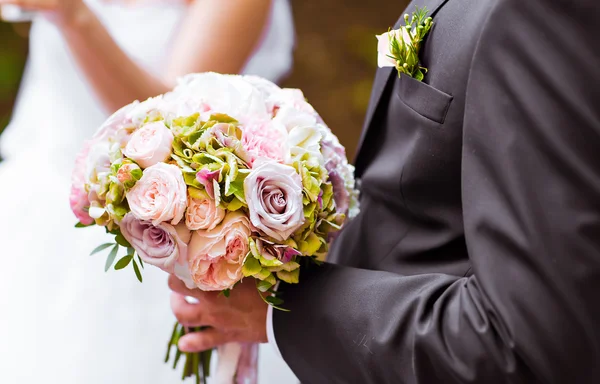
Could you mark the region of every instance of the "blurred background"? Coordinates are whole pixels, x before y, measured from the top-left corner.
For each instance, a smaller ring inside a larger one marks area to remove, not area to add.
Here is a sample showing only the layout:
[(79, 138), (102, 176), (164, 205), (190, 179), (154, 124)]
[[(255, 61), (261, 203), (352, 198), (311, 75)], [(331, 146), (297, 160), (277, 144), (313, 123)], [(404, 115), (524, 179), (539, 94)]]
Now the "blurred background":
[[(292, 0), (297, 34), (294, 70), (282, 85), (301, 88), (308, 99), (320, 113), (347, 149), (348, 157), (353, 156), (368, 103), (376, 65), (376, 43), (375, 34), (380, 34), (394, 24), (409, 1), (403, 0), (366, 2), (362, 0)], [(0, 23), (0, 134), (9, 121), (27, 56), (29, 24), (25, 23)]]

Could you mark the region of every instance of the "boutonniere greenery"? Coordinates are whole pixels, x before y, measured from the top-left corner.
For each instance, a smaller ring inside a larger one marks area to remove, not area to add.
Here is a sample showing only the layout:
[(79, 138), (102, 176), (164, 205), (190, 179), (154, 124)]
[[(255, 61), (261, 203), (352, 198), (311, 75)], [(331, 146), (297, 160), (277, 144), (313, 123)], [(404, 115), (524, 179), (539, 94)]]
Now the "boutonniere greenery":
[(399, 77), (402, 72), (414, 78), (419, 81), (422, 81), (427, 70), (420, 65), (419, 56), (419, 49), (424, 38), (430, 30), (433, 25), (432, 18), (427, 16), (428, 12), (426, 7), (420, 8), (416, 6), (416, 11), (411, 14), (404, 14), (405, 25), (395, 30), (390, 30), (386, 33), (377, 36), (378, 42), (378, 67), (396, 67)]

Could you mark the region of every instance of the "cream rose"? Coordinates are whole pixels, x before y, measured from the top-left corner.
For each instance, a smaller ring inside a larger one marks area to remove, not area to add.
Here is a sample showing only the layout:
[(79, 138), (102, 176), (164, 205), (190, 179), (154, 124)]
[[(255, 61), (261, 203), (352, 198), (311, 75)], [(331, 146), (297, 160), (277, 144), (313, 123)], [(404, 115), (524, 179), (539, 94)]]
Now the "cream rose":
[(125, 156), (137, 162), (143, 168), (147, 168), (164, 161), (170, 157), (172, 150), (172, 145), (174, 138), (170, 130), (165, 126), (164, 122), (160, 121), (147, 124), (142, 127), (133, 133), (123, 152)]
[(378, 43), (377, 49), (378, 51), (378, 65), (380, 68), (387, 67), (396, 67), (396, 60), (392, 56), (390, 43), (394, 36), (399, 40), (403, 41), (407, 45), (412, 45), (414, 33), (409, 31), (404, 25), (398, 29), (387, 32), (381, 35), (377, 35)]
[(163, 163), (158, 163), (144, 170), (142, 177), (129, 192), (126, 197), (131, 211), (138, 219), (143, 220), (152, 221), (153, 225), (157, 225), (162, 222), (170, 221), (174, 226), (180, 222), (184, 214), (187, 203), (187, 188), (183, 178), (181, 170), (175, 165)]
[(188, 200), (188, 207), (186, 213), (186, 224), (189, 229), (194, 231), (199, 230), (212, 230), (222, 221), (225, 216), (226, 212), (223, 208), (216, 206), (215, 201), (209, 197), (197, 196), (201, 198), (195, 198), (189, 195)]
[(230, 288), (242, 278), (242, 268), (245, 257), (249, 250), (249, 238), (251, 234), (250, 223), (247, 217), (239, 212), (231, 212), (226, 215), (221, 224), (211, 230), (201, 230), (194, 232), (188, 249), (189, 265), (191, 276), (197, 287), (205, 291), (220, 291)]

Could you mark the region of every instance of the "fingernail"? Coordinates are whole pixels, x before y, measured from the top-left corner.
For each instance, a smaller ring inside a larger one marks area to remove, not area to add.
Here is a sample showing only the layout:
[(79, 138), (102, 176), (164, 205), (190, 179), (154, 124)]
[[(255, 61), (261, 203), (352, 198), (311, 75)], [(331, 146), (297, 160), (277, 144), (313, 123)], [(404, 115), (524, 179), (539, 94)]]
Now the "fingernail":
[(178, 344), (178, 347), (180, 351), (184, 352), (188, 352), (189, 344), (184, 341), (180, 340)]

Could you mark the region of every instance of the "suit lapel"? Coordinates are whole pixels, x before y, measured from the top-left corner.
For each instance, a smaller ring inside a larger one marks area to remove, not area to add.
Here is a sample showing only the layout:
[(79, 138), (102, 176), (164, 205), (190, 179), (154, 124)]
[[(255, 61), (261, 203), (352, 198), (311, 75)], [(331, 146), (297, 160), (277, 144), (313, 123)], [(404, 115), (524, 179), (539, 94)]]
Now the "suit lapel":
[[(387, 84), (393, 78), (392, 74), (397, 75), (396, 69), (392, 67), (386, 67), (377, 69), (374, 81), (369, 105), (367, 111), (363, 128), (357, 147), (355, 158), (355, 164), (359, 158), (360, 151), (369, 131), (375, 113), (379, 107), (382, 95)], [(406, 9), (406, 12), (410, 14), (415, 10), (415, 6), (421, 8), (426, 6), (429, 11), (429, 15), (433, 17), (435, 14), (448, 0), (413, 0)], [(392, 29), (396, 29), (404, 24), (404, 15), (402, 15)], [(376, 42), (372, 45), (376, 48)], [(373, 54), (377, 54), (375, 50)], [(434, 31), (435, 25), (432, 31)]]

